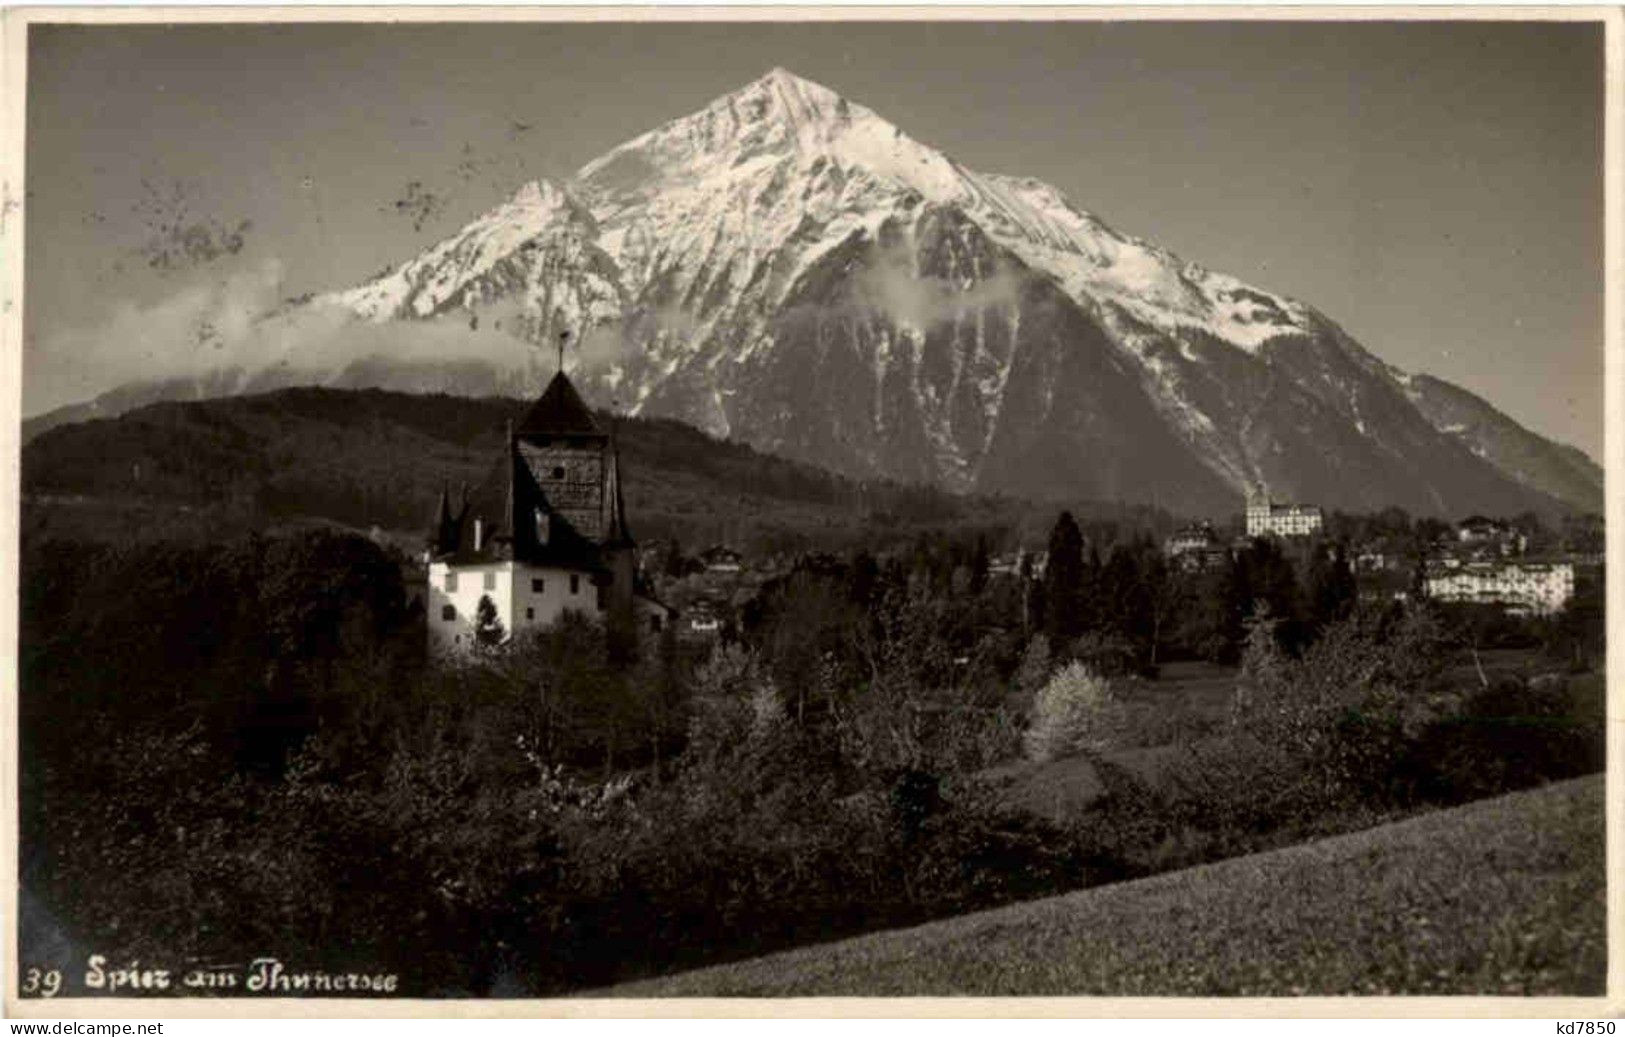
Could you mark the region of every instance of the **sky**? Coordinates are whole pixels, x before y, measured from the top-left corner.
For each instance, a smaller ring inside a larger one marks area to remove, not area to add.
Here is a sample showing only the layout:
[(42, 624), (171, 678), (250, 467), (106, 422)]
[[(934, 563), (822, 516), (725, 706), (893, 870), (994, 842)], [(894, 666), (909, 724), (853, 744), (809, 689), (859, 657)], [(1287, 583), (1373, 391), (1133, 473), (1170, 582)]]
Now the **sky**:
[(778, 65), (830, 87), (974, 170), (1038, 177), (1121, 231), (1318, 308), (1385, 361), (1462, 384), (1537, 432), (1603, 454), (1603, 31), (1597, 23), (930, 22), (687, 24), (33, 26), (29, 39), (23, 409), (27, 416), (172, 368), (202, 363), (229, 328), (177, 333), (202, 308), (227, 325), (281, 299), (358, 283), (411, 256), (536, 178), (563, 179), (616, 144), (697, 109)]

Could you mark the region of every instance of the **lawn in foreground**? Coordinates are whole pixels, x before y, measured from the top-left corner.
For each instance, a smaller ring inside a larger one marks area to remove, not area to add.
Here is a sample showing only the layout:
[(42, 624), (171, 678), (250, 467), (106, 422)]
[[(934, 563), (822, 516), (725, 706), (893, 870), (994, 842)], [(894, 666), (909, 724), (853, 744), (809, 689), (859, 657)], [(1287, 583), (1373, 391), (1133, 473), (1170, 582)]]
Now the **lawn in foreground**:
[(808, 996), (1077, 995), (1156, 996), (1389, 994), (1602, 995), (1605, 988), (1606, 956), (1603, 779), (1598, 775), (1479, 802), (1362, 832), (1144, 879), (595, 992), (586, 996)]

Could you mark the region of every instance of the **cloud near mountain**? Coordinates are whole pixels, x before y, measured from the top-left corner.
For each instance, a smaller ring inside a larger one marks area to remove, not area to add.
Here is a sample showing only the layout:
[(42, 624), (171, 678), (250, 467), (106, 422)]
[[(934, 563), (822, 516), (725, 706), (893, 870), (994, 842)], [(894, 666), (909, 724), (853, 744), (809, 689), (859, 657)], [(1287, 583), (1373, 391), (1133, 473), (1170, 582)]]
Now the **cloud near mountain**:
[(588, 396), (645, 415), (675, 417), (762, 448), (854, 475), (929, 481), (952, 489), (1148, 501), (1195, 513), (1232, 510), (1250, 488), (1351, 510), (1397, 505), (1425, 513), (1507, 512), (1559, 506), (1601, 509), (1601, 469), (1492, 411), (1463, 422), (1459, 398), (1383, 363), (1313, 307), (1207, 269), (1114, 229), (1038, 180), (975, 173), (827, 88), (777, 69), (693, 114), (638, 136), (585, 166), (569, 183), (528, 182), (503, 204), (376, 279), (246, 323), (213, 350), (243, 371), (238, 391), (281, 378), (402, 388), (466, 388), (480, 369), (490, 385), (528, 392), (553, 368), (552, 344), (562, 329), (579, 333), (573, 368)]

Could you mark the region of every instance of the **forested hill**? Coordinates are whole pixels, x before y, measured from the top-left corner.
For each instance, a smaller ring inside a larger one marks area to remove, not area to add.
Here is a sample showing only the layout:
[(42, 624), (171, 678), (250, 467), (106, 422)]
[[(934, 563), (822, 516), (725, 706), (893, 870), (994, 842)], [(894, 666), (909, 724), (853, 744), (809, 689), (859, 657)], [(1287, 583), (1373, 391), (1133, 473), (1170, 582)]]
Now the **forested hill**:
[[(442, 487), (478, 486), (501, 457), (506, 422), (522, 418), (529, 401), (298, 387), (255, 396), (154, 404), (115, 418), (61, 426), (41, 433), (25, 446), (21, 460), (26, 532), (106, 539), (167, 535), (208, 537), (313, 520), (367, 530), (376, 527), (408, 539), (427, 527)], [(857, 481), (721, 440), (675, 420), (618, 418), (616, 424), (633, 533), (643, 540), (675, 536), (691, 547), (722, 541), (756, 551), (877, 545), (937, 527), (982, 528), (1001, 539), (1039, 541), (1062, 503), (1084, 516), (1126, 518), (1164, 527), (1172, 520), (1113, 505), (959, 496), (928, 487)]]

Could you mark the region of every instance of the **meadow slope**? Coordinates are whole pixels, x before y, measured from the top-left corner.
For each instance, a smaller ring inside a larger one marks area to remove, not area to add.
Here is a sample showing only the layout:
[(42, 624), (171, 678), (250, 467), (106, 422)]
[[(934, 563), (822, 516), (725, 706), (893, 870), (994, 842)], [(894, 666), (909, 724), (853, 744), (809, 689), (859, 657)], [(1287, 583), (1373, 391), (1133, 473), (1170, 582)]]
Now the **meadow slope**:
[(1447, 810), (1366, 831), (1145, 879), (589, 993), (612, 997), (1057, 995), (1170, 996), (1387, 994), (1602, 995), (1606, 963), (1603, 776), (1596, 775)]

